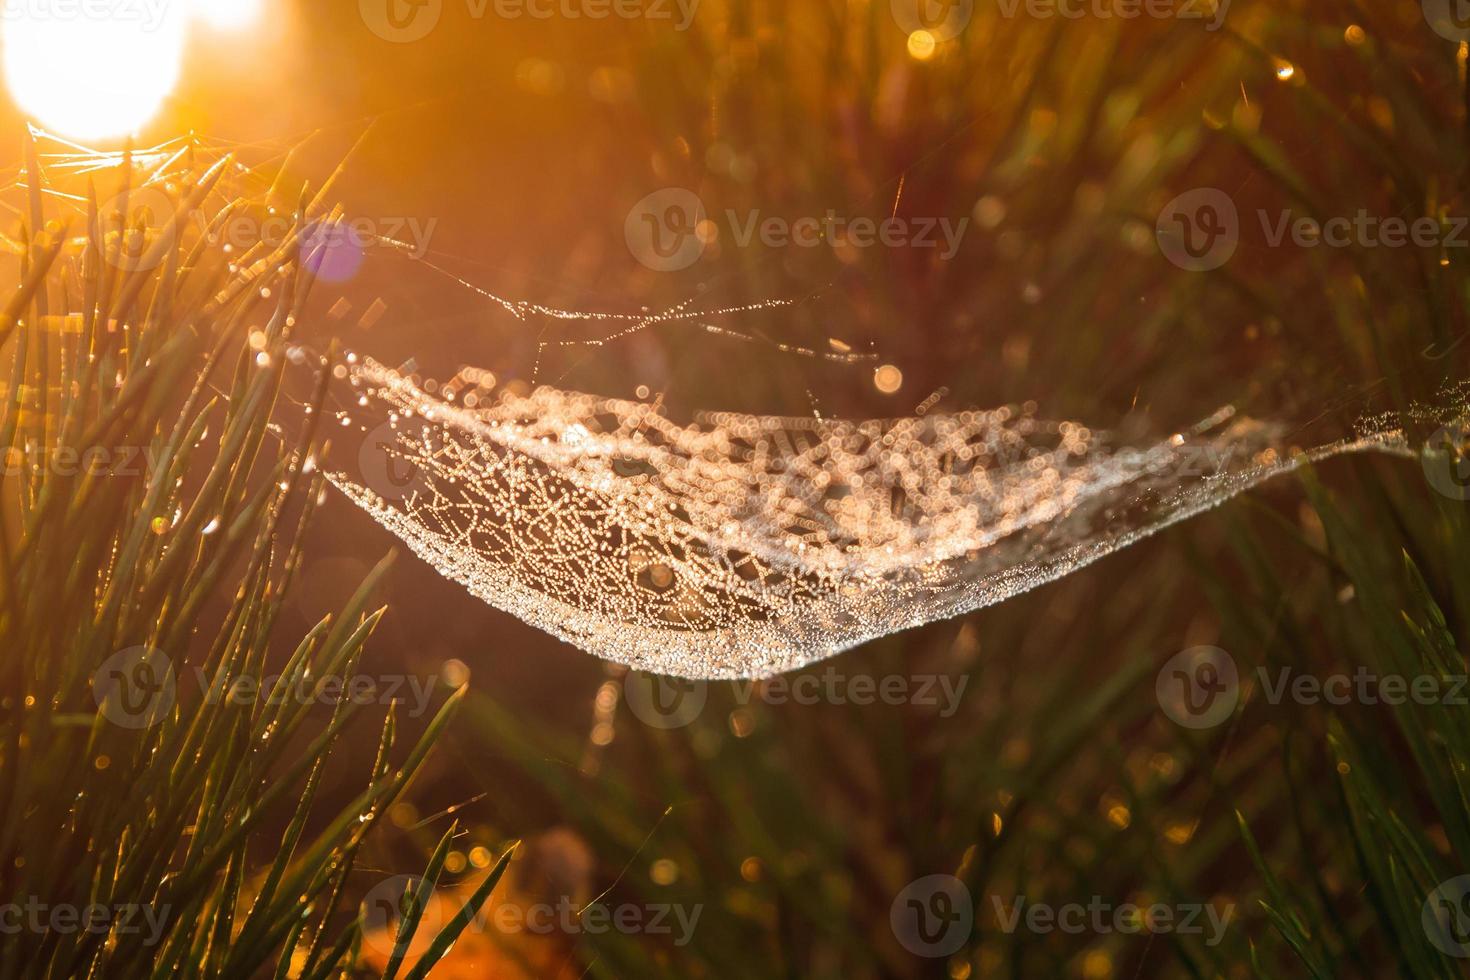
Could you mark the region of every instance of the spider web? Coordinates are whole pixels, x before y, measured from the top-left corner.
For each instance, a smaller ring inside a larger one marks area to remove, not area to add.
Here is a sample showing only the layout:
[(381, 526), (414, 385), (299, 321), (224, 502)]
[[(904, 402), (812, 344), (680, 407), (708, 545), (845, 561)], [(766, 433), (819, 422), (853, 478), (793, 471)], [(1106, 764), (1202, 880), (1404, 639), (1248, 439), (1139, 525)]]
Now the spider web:
[[(1287, 449), (1285, 426), (1242, 418), (1230, 407), (1170, 438), (1137, 447), (1078, 423), (1045, 421), (1026, 407), (938, 414), (870, 421), (709, 413), (679, 425), (653, 405), (537, 386), (529, 395), (485, 394), (471, 368), (443, 387), (354, 356), (342, 369), (352, 408), (338, 412), (343, 429), (363, 435), (356, 470), (326, 473), (334, 486), (443, 574), (483, 600), (599, 657), (659, 673), (706, 679), (759, 677), (792, 670), (881, 636), (991, 605), (1061, 577), (1272, 478), (1333, 455), (1370, 450), (1414, 457), (1401, 420), (1388, 415), (1364, 421), (1356, 437), (1304, 452)], [(522, 320), (600, 322), (607, 332), (588, 341), (552, 339), (543, 344), (599, 346), (658, 324), (687, 326), (795, 355), (856, 364), (873, 356), (844, 349), (821, 351), (771, 341), (712, 321), (786, 305), (779, 300), (701, 312), (687, 303), (665, 311), (625, 314), (565, 310), (503, 299), (431, 262), (421, 263)], [(131, 153), (143, 187), (163, 184), (227, 149), (192, 136)], [(1466, 383), (1411, 419), (1449, 426), (1450, 438), (1424, 456), (1459, 461), (1469, 441)], [(117, 167), (124, 159), (32, 131), (54, 149), (40, 156), (53, 177), (77, 177)], [(234, 191), (263, 203), (272, 183), (261, 169), (236, 165)], [(45, 183), (44, 195), (80, 210), (86, 199)], [(24, 191), (31, 176), (0, 173), (0, 192)], [(377, 244), (407, 250), (411, 246), (378, 237)], [(0, 197), (0, 206), (21, 215), (23, 208)]]
[(652, 405), (542, 387), (483, 406), (451, 385), (431, 395), (411, 376), (353, 356), (347, 376), (356, 406), (341, 422), (366, 434), (359, 454), (365, 481), (333, 472), (333, 484), (422, 558), (477, 597), (593, 654), (634, 668), (692, 678), (760, 677), (794, 669), (881, 636), (984, 607), (1049, 582), (1270, 479), (1331, 455), (1367, 450), (1413, 455), (1394, 420), (1382, 419), (1353, 439), (1290, 456), (1281, 449), (1282, 429), (1222, 410), (1200, 425), (1154, 444), (1130, 448), (1074, 422), (1050, 422), (1017, 408), (856, 422), (715, 413), (678, 425)]

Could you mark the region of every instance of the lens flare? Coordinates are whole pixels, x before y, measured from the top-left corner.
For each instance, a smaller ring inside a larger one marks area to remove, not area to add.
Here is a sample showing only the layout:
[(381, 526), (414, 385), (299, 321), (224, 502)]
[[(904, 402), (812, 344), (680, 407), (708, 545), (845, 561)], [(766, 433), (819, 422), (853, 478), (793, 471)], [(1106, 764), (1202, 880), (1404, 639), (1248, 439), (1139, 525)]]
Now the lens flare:
[(26, 2), (7, 4), (7, 16), (0, 28), (3, 37), (4, 77), (15, 102), (43, 127), (77, 139), (102, 139), (132, 134), (156, 115), (179, 80), (188, 20), (185, 4), (155, 1), (149, 2), (73, 5)]

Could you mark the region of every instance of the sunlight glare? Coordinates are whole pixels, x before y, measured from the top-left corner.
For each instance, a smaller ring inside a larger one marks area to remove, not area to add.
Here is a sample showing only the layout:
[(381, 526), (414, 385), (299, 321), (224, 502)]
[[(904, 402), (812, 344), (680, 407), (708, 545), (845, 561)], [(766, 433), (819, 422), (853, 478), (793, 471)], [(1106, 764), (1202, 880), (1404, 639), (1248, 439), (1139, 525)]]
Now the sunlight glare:
[(190, 5), (195, 15), (209, 27), (216, 30), (241, 30), (253, 25), (261, 19), (263, 12), (263, 0), (191, 0)]
[(179, 79), (187, 22), (181, 3), (159, 3), (112, 4), (104, 15), (95, 7), (24, 3), (12, 8), (0, 29), (3, 34), (4, 76), (14, 101), (43, 127), (76, 139), (100, 139), (133, 134), (157, 113)]

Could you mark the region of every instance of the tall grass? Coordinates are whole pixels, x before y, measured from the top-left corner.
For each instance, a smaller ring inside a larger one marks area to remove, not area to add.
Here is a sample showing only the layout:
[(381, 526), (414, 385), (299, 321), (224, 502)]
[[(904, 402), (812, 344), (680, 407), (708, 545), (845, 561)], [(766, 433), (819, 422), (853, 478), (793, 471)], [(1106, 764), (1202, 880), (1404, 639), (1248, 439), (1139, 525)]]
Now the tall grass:
[[(0, 560), (0, 891), (9, 911), (0, 940), (0, 977), (331, 977), (353, 966), (361, 938), (350, 879), (364, 841), (409, 785), (467, 691), (451, 691), (419, 739), (400, 746), (394, 716), (322, 688), (326, 678), (351, 676), (383, 611), (368, 602), (389, 561), (380, 563), (339, 610), (296, 638), (283, 636), (279, 617), (300, 572), (302, 535), (323, 498), (321, 412), (310, 413), (300, 431), (273, 429), (271, 418), (293, 353), (293, 335), (312, 284), (300, 258), (303, 229), (326, 214), (321, 197), (301, 201), (288, 239), (233, 255), (210, 241), (194, 218), (208, 208), (208, 226), (244, 204), (223, 197), (231, 160), (197, 168), (170, 158), (142, 168), (129, 155), (104, 176), (115, 196), (103, 206), (94, 187), (85, 188), (84, 220), (70, 227), (46, 219), (46, 188), (32, 145), (19, 281), (0, 315), (9, 373), (0, 420), (5, 455)], [(345, 806), (324, 812), (317, 799), (326, 770), (355, 762), (338, 752), (344, 741), (376, 737), (376, 758), (355, 777), (363, 787)], [(400, 949), (386, 975), (423, 976), (466, 924), (456, 919), (402, 970), (423, 895), (406, 895), (398, 919)], [(291, 650), (275, 690), (306, 691), (306, 697), (265, 697), (268, 655), (284, 643)], [(472, 915), (503, 871), (507, 854), (465, 911)], [(318, 403), (331, 363), (313, 364)], [(181, 680), (197, 670), (208, 689), (189, 691)], [(427, 888), (438, 878), (441, 861), (430, 865)]]

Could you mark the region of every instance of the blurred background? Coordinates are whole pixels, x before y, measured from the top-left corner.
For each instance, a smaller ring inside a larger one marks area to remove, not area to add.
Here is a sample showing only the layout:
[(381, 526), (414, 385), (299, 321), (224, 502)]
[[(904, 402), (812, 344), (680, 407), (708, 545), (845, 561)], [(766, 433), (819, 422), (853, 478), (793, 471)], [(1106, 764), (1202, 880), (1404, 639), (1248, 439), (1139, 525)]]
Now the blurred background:
[[(1257, 215), (1429, 217), (1448, 230), (1467, 203), (1465, 46), (1434, 4), (1234, 0), (1157, 6), (1104, 3), (642, 0), (635, 16), (586, 17), (597, 3), (560, 0), (543, 19), (514, 4), (442, 0), (217, 2), (166, 13), (147, 43), (160, 45), (157, 105), (134, 121), (148, 92), (132, 93), (115, 115), (11, 81), (0, 150), (19, 170), (26, 122), (91, 149), (119, 149), (118, 124), (143, 148), (186, 134), (202, 154), (233, 150), (250, 171), (230, 179), (285, 206), (346, 163), (332, 196), (398, 248), (371, 241), (318, 285), (302, 339), (324, 348), (331, 339), (431, 379), (481, 367), (487, 391), (552, 386), (652, 401), (680, 420), (702, 409), (877, 418), (1035, 401), (1043, 418), (1072, 418), (1136, 441), (1170, 434), (1225, 406), (1287, 423), (1301, 447), (1347, 436), (1360, 416), (1429, 399), (1465, 371), (1468, 240), (1418, 247), (1275, 245)], [(1204, 644), (1230, 651), (1243, 677), (1270, 663), (1328, 672), (1377, 661), (1381, 610), (1400, 608), (1407, 552), (1455, 632), (1470, 609), (1463, 565), (1464, 504), (1435, 492), (1412, 461), (1334, 461), (1306, 483), (1283, 482), (998, 608), (893, 636), (809, 669), (813, 676), (944, 679), (960, 697), (861, 705), (827, 695), (801, 705), (723, 683), (682, 691), (703, 705), (680, 717), (636, 709), (641, 683), (488, 607), (405, 555), (380, 589), (390, 607), (363, 669), (473, 682), (473, 703), (365, 866), (390, 874), (421, 868), (451, 806), (472, 832), (447, 867), (470, 880), (507, 838), (531, 840), (512, 894), (703, 909), (687, 944), (648, 929), (475, 934), (462, 942), (443, 975), (562, 976), (1294, 976), (1305, 968), (1272, 915), (1295, 915), (1327, 975), (1381, 976), (1405, 967), (1415, 922), (1389, 913), (1366, 880), (1328, 732), (1362, 744), (1391, 783), (1404, 749), (1380, 706), (1269, 705), (1247, 693), (1231, 723), (1193, 731), (1161, 710), (1155, 679), (1174, 654)], [(993, 897), (1053, 902), (1210, 903), (1235, 913), (1224, 936), (1004, 930)], [(395, 541), (337, 497), (312, 532), (294, 625), (302, 630), (339, 604)], [(741, 245), (738, 224), (754, 213), (794, 220), (828, 214), (965, 227), (956, 248)], [(1240, 214), (1235, 252), (1208, 272), (1180, 267), (1159, 246), (1171, 201), (1202, 187), (1222, 192)], [(665, 272), (632, 240), (641, 201), (670, 188), (692, 192), (704, 208), (697, 259)], [(896, 925), (912, 881), (953, 874), (973, 896), (973, 925), (953, 949), (914, 939)], [(1441, 817), (1417, 788), (1394, 784), (1394, 812), (1454, 871)], [(625, 331), (629, 322), (514, 314), (494, 299), (623, 316), (686, 306), (707, 315)], [(22, 17), (1, 24), (8, 68), (60, 41), (24, 34)], [(359, 774), (346, 765), (326, 776), (349, 795)], [(1385, 593), (1369, 604), (1356, 569)]]

